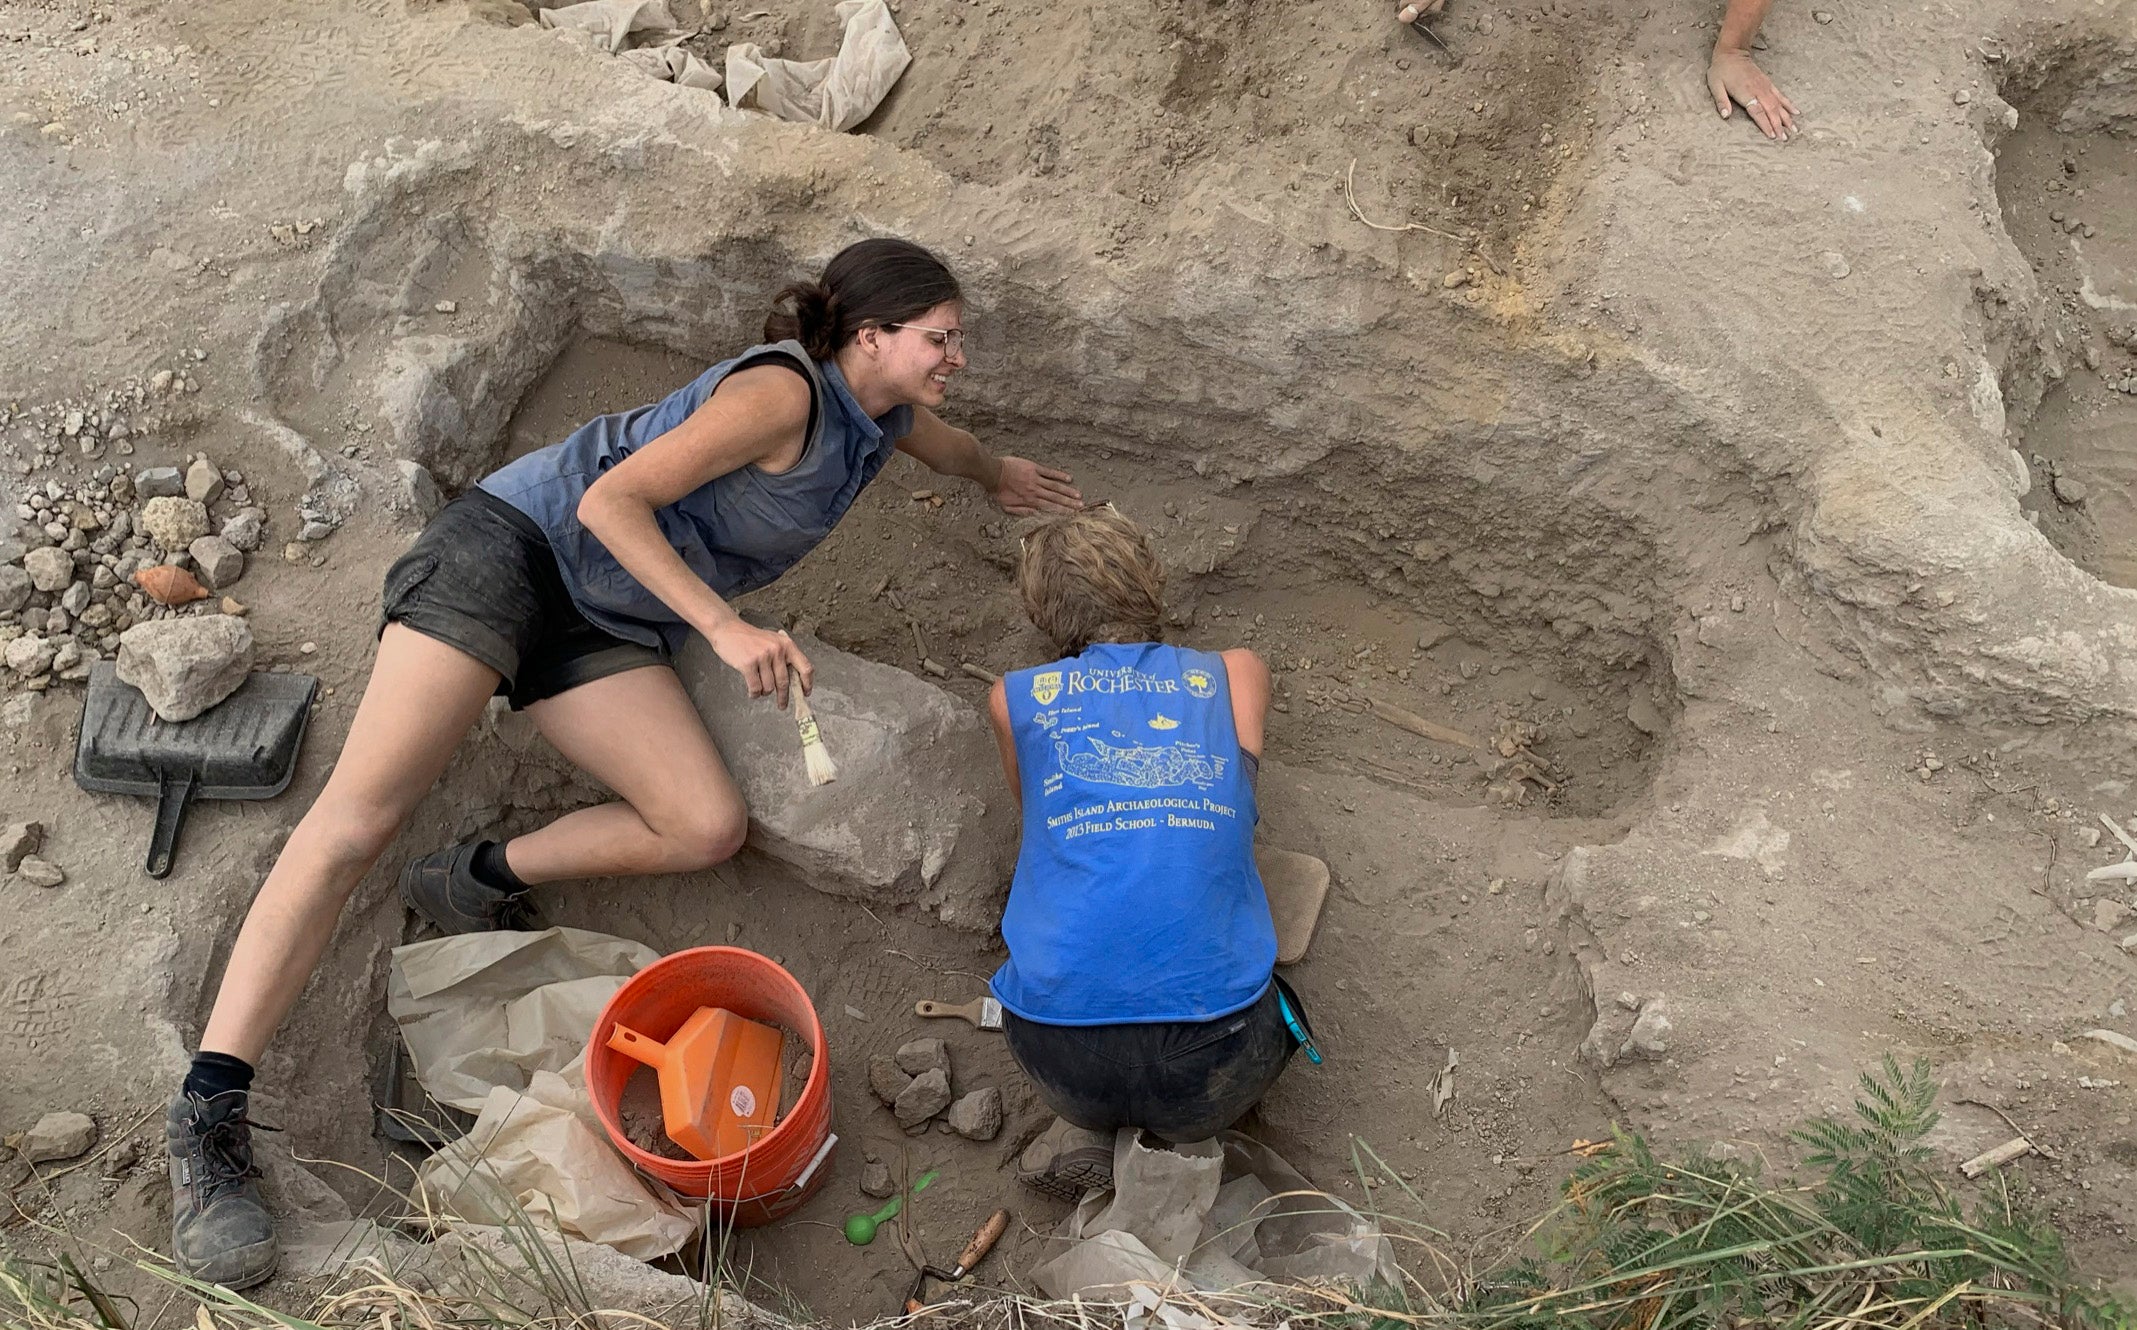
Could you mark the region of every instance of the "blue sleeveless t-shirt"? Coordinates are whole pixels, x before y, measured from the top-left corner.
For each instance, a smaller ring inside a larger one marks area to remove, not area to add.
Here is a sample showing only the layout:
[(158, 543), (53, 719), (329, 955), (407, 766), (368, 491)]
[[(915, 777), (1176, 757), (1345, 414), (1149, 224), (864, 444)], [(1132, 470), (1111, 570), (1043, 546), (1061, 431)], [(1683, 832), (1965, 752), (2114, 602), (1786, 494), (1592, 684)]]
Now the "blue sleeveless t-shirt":
[(807, 377), (812, 393), (811, 422), (801, 459), (788, 471), (772, 474), (750, 465), (716, 478), (655, 513), (659, 528), (690, 569), (718, 594), (729, 599), (769, 584), (824, 540), (913, 426), (912, 407), (901, 405), (879, 418), (865, 415), (833, 361), (814, 362), (798, 341), (761, 345), (710, 369), (657, 403), (591, 420), (563, 441), (521, 457), (481, 480), (478, 486), (533, 518), (549, 539), (567, 590), (586, 619), (621, 639), (678, 651), (691, 629), (629, 573), (576, 516), (580, 500), (598, 476), (693, 414), (731, 372), (757, 363), (789, 363)]
[(1218, 655), (1149, 643), (1094, 645), (1078, 656), (1006, 676), (1005, 687), (1023, 797), (1023, 841), (1001, 929), (1011, 957), (992, 978), (991, 989), (1008, 1010), (1030, 1021), (1068, 1026), (1215, 1020), (1258, 1001), (1271, 979), (1278, 944), (1251, 847), (1257, 816), (1254, 791), (1237, 738), (1224, 662)]

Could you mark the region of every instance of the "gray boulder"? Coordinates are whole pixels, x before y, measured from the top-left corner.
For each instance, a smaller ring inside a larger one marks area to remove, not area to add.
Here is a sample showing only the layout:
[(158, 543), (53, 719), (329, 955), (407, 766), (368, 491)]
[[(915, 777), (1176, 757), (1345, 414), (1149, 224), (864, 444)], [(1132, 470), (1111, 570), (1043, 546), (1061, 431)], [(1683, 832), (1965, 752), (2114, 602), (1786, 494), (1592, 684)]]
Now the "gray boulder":
[(806, 637), (796, 640), (815, 668), (815, 692), (810, 699), (826, 748), (840, 769), (836, 783), (814, 788), (807, 782), (793, 715), (764, 699), (750, 700), (736, 672), (719, 660), (702, 638), (692, 637), (678, 658), (677, 670), (749, 804), (751, 846), (800, 870), (814, 886), (830, 894), (931, 909), (946, 923), (974, 930), (993, 928), (1014, 860), (1017, 829), (1013, 802), (1001, 784), (997, 751), (981, 717), (961, 701), (906, 671), (865, 660)]
[(242, 684), (253, 661), (252, 632), (241, 617), (211, 614), (152, 621), (134, 625), (121, 636), (116, 669), (120, 680), (139, 688), (160, 718), (174, 722), (191, 719), (225, 699)]

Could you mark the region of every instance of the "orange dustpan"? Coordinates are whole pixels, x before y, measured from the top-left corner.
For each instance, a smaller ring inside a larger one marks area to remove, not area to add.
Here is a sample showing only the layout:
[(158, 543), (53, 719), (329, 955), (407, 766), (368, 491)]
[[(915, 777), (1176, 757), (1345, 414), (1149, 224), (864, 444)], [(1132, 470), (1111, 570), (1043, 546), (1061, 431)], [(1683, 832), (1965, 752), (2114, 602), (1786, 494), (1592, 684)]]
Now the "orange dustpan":
[(613, 1026), (608, 1046), (653, 1068), (658, 1074), (665, 1129), (671, 1140), (701, 1161), (733, 1156), (757, 1141), (772, 1125), (777, 1111), (782, 1075), (780, 1030), (720, 1008), (700, 1007), (664, 1045), (620, 1024)]

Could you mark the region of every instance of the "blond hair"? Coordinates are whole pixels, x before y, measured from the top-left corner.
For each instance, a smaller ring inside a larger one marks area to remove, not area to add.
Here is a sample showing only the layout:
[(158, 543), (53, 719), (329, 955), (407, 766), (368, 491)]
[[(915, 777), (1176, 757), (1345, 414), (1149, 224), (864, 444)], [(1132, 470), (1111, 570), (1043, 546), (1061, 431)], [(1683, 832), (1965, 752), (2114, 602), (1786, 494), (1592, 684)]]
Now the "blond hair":
[(1094, 642), (1141, 642), (1162, 640), (1164, 569), (1143, 531), (1109, 504), (1048, 521), (1024, 535), (1017, 585), (1028, 617), (1064, 654), (1078, 654)]

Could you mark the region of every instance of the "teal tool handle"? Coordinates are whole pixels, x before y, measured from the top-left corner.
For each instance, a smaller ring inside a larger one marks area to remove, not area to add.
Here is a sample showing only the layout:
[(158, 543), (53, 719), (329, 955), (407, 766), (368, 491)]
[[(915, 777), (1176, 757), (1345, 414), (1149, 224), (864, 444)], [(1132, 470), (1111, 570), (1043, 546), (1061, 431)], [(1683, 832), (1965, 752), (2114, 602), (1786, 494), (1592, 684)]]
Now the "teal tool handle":
[(1288, 1028), (1312, 1064), (1318, 1066), (1323, 1064), (1323, 1056), (1298, 1015), (1293, 1009), (1287, 996), (1280, 989), (1278, 993), (1280, 1011)]

